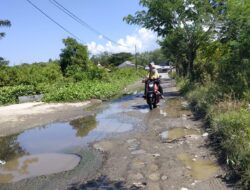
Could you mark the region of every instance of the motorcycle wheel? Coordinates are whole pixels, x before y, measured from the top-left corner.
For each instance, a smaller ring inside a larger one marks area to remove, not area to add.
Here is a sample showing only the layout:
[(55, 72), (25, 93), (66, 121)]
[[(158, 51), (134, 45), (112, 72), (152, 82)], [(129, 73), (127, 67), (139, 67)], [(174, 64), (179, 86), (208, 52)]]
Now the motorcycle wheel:
[(153, 102), (152, 98), (148, 98), (147, 100), (148, 106), (149, 104), (149, 109), (152, 110), (153, 108)]

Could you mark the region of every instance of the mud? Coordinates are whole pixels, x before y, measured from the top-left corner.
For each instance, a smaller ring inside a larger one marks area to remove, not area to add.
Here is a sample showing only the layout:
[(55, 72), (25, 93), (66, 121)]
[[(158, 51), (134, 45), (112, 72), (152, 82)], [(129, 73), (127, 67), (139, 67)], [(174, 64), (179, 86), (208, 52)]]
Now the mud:
[(197, 159), (194, 157), (193, 157), (190, 155), (184, 153), (182, 154), (177, 155), (177, 158), (183, 162), (190, 171), (189, 172), (192, 177), (197, 180), (204, 180), (208, 179), (214, 175), (217, 171), (219, 169), (217, 164), (214, 162), (209, 160)]

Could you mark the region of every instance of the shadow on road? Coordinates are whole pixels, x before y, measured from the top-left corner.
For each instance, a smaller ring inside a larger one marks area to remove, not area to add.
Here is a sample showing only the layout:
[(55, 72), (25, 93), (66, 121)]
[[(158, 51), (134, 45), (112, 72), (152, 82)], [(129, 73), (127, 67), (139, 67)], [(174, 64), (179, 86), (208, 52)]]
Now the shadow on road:
[(142, 105), (136, 105), (132, 106), (133, 109), (138, 110), (148, 110), (149, 109), (147, 104), (146, 103)]
[(141, 189), (141, 188), (133, 186), (129, 187), (127, 187), (123, 181), (112, 181), (106, 176), (100, 176), (99, 178), (91, 180), (85, 183), (81, 184), (73, 184), (67, 189), (70, 190), (94, 190), (98, 189), (103, 190), (137, 190)]

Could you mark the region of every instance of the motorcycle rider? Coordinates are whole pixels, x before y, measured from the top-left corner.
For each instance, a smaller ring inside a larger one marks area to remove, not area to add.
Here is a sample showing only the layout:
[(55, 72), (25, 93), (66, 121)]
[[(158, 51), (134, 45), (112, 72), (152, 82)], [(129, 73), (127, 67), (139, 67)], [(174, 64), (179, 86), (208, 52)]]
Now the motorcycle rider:
[(149, 70), (149, 74), (148, 72), (147, 79), (145, 81), (145, 87), (144, 94), (143, 98), (146, 98), (146, 88), (147, 80), (150, 79), (152, 80), (153, 78), (158, 86), (158, 89), (160, 93), (160, 97), (163, 99), (164, 98), (163, 94), (163, 90), (160, 84), (160, 76), (153, 62), (152, 62), (148, 64)]

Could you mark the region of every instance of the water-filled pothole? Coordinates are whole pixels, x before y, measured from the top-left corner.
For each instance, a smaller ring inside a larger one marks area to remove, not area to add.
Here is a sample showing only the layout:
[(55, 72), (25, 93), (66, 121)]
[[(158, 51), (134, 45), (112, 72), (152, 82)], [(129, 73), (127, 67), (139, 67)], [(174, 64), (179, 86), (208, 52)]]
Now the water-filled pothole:
[(193, 159), (191, 155), (184, 153), (182, 154), (177, 155), (177, 158), (183, 162), (187, 167), (189, 169), (190, 174), (194, 179), (199, 180), (204, 180), (208, 179), (214, 175), (218, 170), (218, 166), (213, 162), (209, 160), (207, 160)]
[(24, 156), (23, 157), (10, 160), (4, 165), (0, 167), (0, 183), (6, 183), (15, 182), (26, 178), (44, 175), (66, 171), (73, 169), (79, 162), (81, 158), (75, 155), (67, 154), (52, 153), (48, 153), (50, 154), (40, 154), (36, 155)]
[[(113, 102), (105, 106), (95, 114), (94, 114), (65, 123), (56, 123), (47, 125), (47, 126), (35, 128), (27, 130), (22, 133), (6, 137), (0, 137), (0, 159), (5, 161), (8, 163), (4, 166), (4, 170), (1, 166), (0, 175), (1, 179), (0, 182), (11, 181), (18, 179), (23, 179), (23, 176), (28, 177), (32, 177), (29, 175), (23, 175), (20, 168), (22, 164), (25, 169), (27, 164), (31, 166), (38, 167), (42, 170), (46, 167), (47, 163), (34, 160), (34, 159), (26, 161), (28, 156), (29, 157), (41, 155), (38, 160), (43, 160), (40, 157), (45, 158), (52, 154), (59, 154), (63, 157), (57, 157), (57, 162), (61, 162), (67, 165), (67, 163), (63, 162), (64, 158), (64, 151), (76, 147), (86, 147), (89, 143), (111, 136), (116, 133), (127, 132), (138, 126), (142, 125), (136, 118), (127, 114), (125, 114), (135, 110), (132, 107), (124, 108), (123, 104), (135, 97), (129, 96)], [(56, 164), (51, 164), (50, 169), (52, 173), (63, 171), (63, 164), (62, 166), (62, 170), (59, 170)], [(15, 167), (19, 168), (13, 173), (6, 173), (6, 167), (12, 168), (14, 164), (20, 163)], [(41, 175), (46, 175), (42, 173)], [(10, 166), (12, 162), (12, 166)]]
[(192, 115), (192, 112), (188, 109), (182, 105), (182, 104), (184, 100), (180, 98), (171, 98), (166, 101), (166, 104), (165, 108), (161, 109), (163, 110), (163, 112), (167, 113), (167, 116), (172, 118), (176, 118), (180, 117), (184, 115)]
[(183, 128), (177, 127), (179, 128), (172, 128), (168, 130), (168, 135), (167, 137), (168, 141), (172, 141), (177, 140), (181, 138), (186, 136), (187, 135), (199, 135), (201, 134), (199, 130), (193, 129)]

